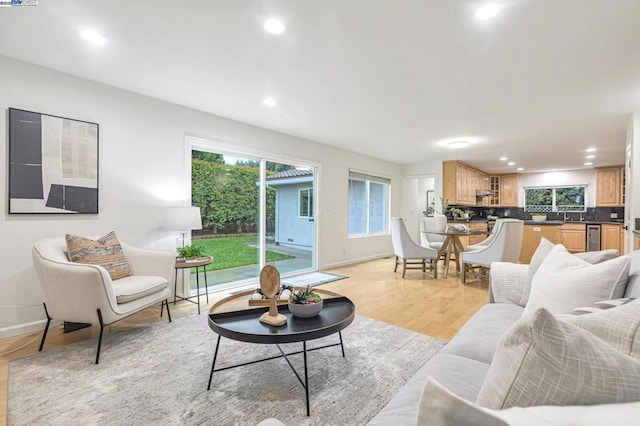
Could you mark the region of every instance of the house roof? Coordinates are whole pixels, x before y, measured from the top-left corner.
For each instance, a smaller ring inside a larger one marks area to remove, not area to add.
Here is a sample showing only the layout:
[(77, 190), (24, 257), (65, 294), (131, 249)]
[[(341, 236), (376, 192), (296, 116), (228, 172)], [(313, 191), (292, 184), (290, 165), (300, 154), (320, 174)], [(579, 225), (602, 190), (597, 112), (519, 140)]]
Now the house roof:
[(280, 180), (297, 179), (303, 177), (313, 177), (313, 170), (306, 170), (292, 169), (288, 170), (267, 176), (266, 179), (268, 181)]

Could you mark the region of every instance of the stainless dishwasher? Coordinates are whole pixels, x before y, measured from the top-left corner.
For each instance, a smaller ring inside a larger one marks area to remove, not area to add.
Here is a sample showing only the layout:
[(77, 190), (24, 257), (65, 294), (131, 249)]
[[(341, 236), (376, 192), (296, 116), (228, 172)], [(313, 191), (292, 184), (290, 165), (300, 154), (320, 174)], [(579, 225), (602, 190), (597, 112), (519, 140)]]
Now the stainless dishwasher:
[(594, 225), (586, 225), (586, 251), (600, 251), (601, 233), (601, 227), (598, 223)]

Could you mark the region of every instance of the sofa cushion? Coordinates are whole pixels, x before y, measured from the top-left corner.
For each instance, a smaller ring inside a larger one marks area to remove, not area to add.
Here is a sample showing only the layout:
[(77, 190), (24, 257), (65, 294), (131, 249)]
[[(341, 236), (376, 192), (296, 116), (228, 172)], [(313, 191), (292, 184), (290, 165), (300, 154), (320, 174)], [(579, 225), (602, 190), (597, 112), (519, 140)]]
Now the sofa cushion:
[(614, 308), (600, 311), (584, 315), (576, 316), (565, 315), (559, 316), (563, 321), (580, 327), (590, 332), (623, 353), (636, 359), (640, 359), (640, 299), (617, 299), (629, 301), (628, 302)]
[(69, 260), (73, 262), (97, 265), (104, 267), (109, 274), (112, 280), (116, 280), (131, 275), (130, 268), (119, 241), (114, 231), (96, 240), (74, 235), (66, 234), (66, 243)]
[[(533, 278), (540, 266), (555, 246), (556, 245), (545, 238), (541, 238), (540, 242), (530, 261), (525, 288), (518, 304), (524, 307), (528, 302)], [(615, 249), (607, 249), (609, 250), (596, 251), (592, 252), (576, 253), (575, 256), (583, 260), (592, 264), (596, 264), (614, 258), (618, 256), (618, 251)]]
[(593, 265), (569, 253), (563, 245), (558, 244), (550, 252), (544, 260), (533, 277), (530, 295), (524, 314), (529, 314), (541, 307), (547, 308), (550, 312), (558, 314), (567, 312), (577, 307), (593, 304), (598, 301), (622, 297), (628, 278), (630, 259), (625, 255)]
[(628, 254), (628, 255), (631, 260), (629, 273), (629, 277), (626, 289), (623, 297), (629, 297), (640, 298), (640, 250), (635, 250)]
[(427, 379), (430, 375), (451, 392), (470, 401), (474, 401), (482, 384), (489, 365), (481, 362), (450, 354), (437, 354), (422, 366), (406, 384), (402, 387), (385, 407), (371, 421), (369, 425), (387, 426), (391, 424), (400, 425), (415, 424), (417, 416), (420, 398)]
[(597, 302), (589, 306), (575, 308), (568, 313), (556, 315), (559, 319), (563, 319), (583, 315), (600, 312), (604, 310), (615, 308), (623, 305), (632, 301), (637, 300), (634, 298), (621, 298), (617, 299), (613, 299), (604, 301)]
[(138, 275), (134, 276), (125, 277), (113, 282), (114, 291), (116, 296), (117, 303), (124, 303), (132, 301), (163, 290), (167, 288), (169, 284), (164, 278), (156, 276), (147, 276)]
[(558, 405), (585, 405), (640, 401), (640, 362), (620, 352), (602, 340), (582, 328), (559, 320), (542, 307), (532, 314), (523, 316), (502, 338), (477, 399), (478, 404), (487, 408), (502, 409), (517, 406)]
[(468, 358), (488, 364), (490, 364), (496, 347), (500, 338), (521, 316), (524, 308), (517, 305), (496, 303), (485, 305), (476, 312), (465, 324), (445, 347), (439, 353), (456, 355)]

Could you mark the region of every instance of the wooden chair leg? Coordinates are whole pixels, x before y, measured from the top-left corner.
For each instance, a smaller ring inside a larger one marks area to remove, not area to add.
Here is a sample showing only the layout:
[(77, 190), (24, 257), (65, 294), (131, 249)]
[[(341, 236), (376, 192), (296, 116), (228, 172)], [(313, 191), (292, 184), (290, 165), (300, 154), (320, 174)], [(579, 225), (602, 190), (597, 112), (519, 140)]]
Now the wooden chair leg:
[(395, 263), (394, 272), (397, 272), (398, 262), (399, 259), (398, 256), (395, 256)]
[(467, 264), (463, 262), (462, 261), (461, 270), (461, 281), (463, 284), (467, 281), (466, 280)]
[(403, 269), (402, 278), (406, 277), (405, 276), (406, 271), (407, 261), (406, 259), (403, 259)]
[(438, 258), (431, 260), (432, 264), (434, 278), (438, 278), (437, 263)]

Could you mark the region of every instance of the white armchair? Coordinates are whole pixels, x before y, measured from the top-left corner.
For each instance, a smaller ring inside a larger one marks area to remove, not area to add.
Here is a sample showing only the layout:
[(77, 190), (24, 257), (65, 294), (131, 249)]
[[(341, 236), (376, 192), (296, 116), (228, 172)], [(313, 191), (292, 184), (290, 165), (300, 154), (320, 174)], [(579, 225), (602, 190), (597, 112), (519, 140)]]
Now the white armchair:
[[(432, 248), (419, 245), (412, 240), (407, 231), (403, 218), (391, 218), (391, 233), (393, 246), (395, 257), (395, 265), (394, 272), (396, 272), (399, 264), (403, 264), (403, 271), (402, 278), (404, 278), (407, 269), (421, 269), (424, 273), (428, 269), (433, 271), (434, 278), (437, 278), (437, 265), (438, 251)], [(407, 265), (420, 265), (416, 267)], [(427, 267), (427, 261), (429, 261), (429, 265)]]
[(437, 215), (433, 217), (422, 217), (420, 221), (420, 244), (424, 247), (429, 247), (438, 250), (440, 250), (443, 244), (445, 237), (444, 235), (436, 234), (432, 232), (445, 232), (447, 225), (447, 217), (444, 215)]
[(486, 244), (479, 244), (475, 250), (461, 253), (462, 269), (461, 282), (465, 284), (467, 274), (476, 272), (478, 268), (480, 270), (474, 274), (480, 278), (488, 278), (487, 270), (490, 268), (492, 262), (511, 262), (516, 263), (519, 256), (523, 235), (524, 221), (515, 219), (499, 219), (500, 224), (497, 223), (493, 233)]
[(47, 323), (44, 331), (39, 350), (43, 349), (51, 319), (80, 323), (100, 324), (100, 332), (95, 363), (99, 363), (100, 351), (104, 327), (160, 302), (163, 309), (166, 304), (168, 319), (171, 320), (168, 303), (170, 292), (170, 284), (174, 272), (175, 258), (173, 252), (141, 249), (121, 243), (124, 254), (127, 259), (132, 275), (113, 281), (106, 269), (98, 265), (75, 263), (68, 260), (65, 237), (45, 239), (36, 242), (32, 251), (33, 263), (43, 291), (45, 312), (47, 316)]

